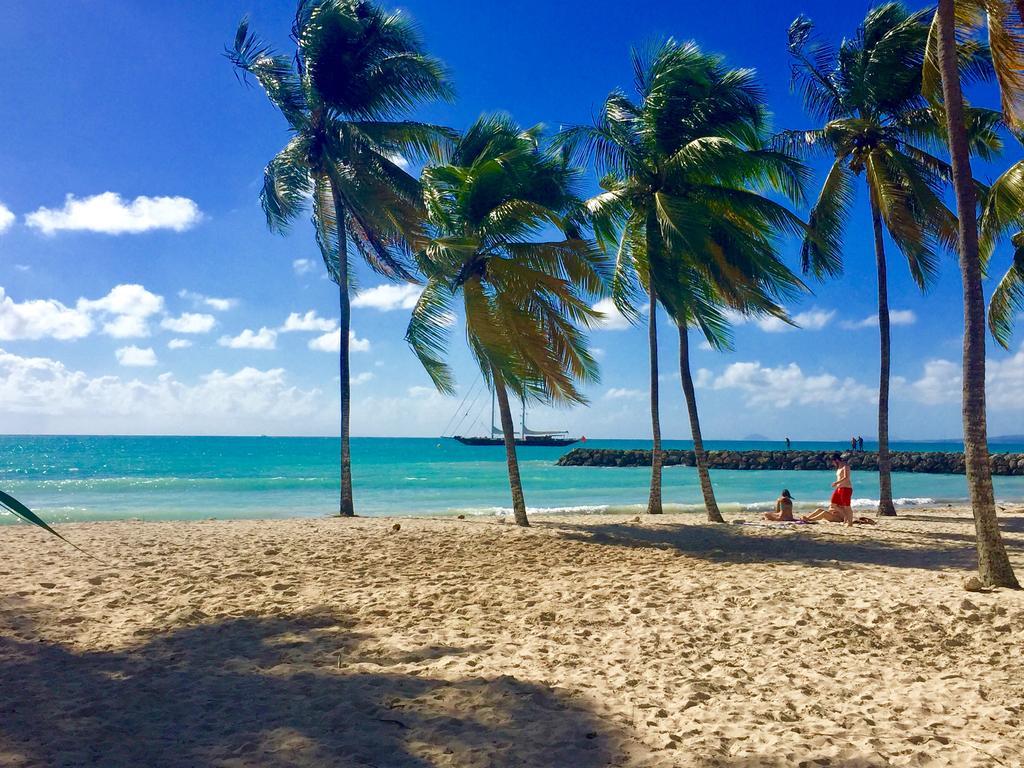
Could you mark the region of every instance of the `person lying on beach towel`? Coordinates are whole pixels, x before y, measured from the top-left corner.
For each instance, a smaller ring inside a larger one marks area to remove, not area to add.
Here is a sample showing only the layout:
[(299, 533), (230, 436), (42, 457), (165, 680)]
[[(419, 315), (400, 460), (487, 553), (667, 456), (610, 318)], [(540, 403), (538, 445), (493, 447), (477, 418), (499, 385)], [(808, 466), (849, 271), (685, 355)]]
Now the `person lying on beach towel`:
[(779, 498), (776, 500), (774, 512), (765, 512), (762, 519), (769, 521), (785, 521), (789, 522), (794, 521), (793, 510), (793, 501), (789, 489), (783, 489)]
[(850, 519), (844, 510), (833, 504), (826, 508), (817, 508), (813, 512), (803, 516), (800, 519), (805, 522), (817, 522), (822, 521), (839, 523), (848, 522), (846, 523), (872, 525), (877, 522), (872, 518), (864, 516), (855, 517)]

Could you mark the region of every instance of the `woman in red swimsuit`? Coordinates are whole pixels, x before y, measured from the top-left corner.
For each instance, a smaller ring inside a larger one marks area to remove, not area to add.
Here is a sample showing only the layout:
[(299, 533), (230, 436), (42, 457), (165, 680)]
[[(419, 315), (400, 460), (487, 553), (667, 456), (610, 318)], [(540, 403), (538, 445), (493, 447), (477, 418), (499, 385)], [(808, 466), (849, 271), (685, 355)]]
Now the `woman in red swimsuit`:
[(834, 489), (830, 502), (834, 506), (842, 513), (843, 521), (849, 526), (853, 526), (853, 511), (851, 507), (853, 491), (850, 469), (848, 464), (841, 454), (835, 452), (832, 456), (832, 462), (836, 470), (836, 481), (831, 484)]

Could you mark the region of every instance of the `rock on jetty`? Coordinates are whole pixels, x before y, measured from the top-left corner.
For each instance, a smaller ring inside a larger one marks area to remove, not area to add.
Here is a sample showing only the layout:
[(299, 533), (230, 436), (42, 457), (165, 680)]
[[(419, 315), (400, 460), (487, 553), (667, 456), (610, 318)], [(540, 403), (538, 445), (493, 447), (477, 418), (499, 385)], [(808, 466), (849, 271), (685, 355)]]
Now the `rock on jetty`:
[[(707, 452), (709, 467), (715, 469), (746, 470), (829, 470), (833, 468), (830, 459), (833, 451), (759, 450), (744, 451), (712, 450)], [(637, 467), (651, 465), (651, 450), (576, 448), (561, 457), (556, 463), (560, 466)], [(943, 474), (966, 474), (963, 453), (945, 452), (891, 452), (892, 471), (899, 472)], [(992, 453), (990, 459), (993, 475), (1024, 476), (1024, 453)], [(856, 452), (847, 454), (852, 470), (877, 471), (878, 455), (874, 452)], [(695, 459), (693, 450), (664, 450), (664, 466), (695, 466)]]

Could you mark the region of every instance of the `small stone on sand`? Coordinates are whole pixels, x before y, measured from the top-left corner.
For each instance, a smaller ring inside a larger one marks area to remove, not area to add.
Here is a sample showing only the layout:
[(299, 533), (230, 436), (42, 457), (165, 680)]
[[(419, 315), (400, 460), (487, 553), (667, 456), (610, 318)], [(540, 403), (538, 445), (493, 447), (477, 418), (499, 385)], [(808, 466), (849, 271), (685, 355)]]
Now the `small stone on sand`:
[(984, 586), (980, 579), (976, 576), (971, 576), (966, 579), (963, 584), (963, 590), (970, 592), (980, 592), (983, 590)]

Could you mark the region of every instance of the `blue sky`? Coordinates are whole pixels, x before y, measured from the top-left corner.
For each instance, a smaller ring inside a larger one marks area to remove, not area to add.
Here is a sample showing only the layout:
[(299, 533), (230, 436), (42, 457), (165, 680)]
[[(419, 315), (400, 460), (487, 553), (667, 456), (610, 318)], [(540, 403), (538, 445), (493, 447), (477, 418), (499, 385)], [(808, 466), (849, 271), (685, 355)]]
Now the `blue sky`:
[[(283, 123), (258, 90), (240, 86), (221, 52), (244, 13), (255, 29), (285, 48), (294, 3), (274, 1), (166, 3), (42, 0), (8, 6), (0, 33), (6, 72), (0, 126), (0, 433), (336, 434), (336, 291), (323, 272), (309, 227), (303, 223), (287, 238), (268, 233), (256, 197), (263, 167), (287, 138)], [(868, 3), (736, 1), (731, 3), (483, 2), (412, 0), (401, 5), (419, 22), (430, 50), (449, 64), (459, 94), (455, 104), (426, 106), (417, 117), (462, 128), (484, 111), (508, 110), (521, 124), (586, 122), (611, 88), (630, 85), (629, 47), (665, 35), (694, 40), (738, 66), (755, 67), (767, 89), (777, 128), (809, 125), (790, 87), (784, 33), (793, 16), (806, 12), (830, 40), (852, 33)], [(693, 361), (706, 437), (725, 439), (753, 434), (820, 440), (874, 434), (878, 331), (870, 325), (876, 294), (868, 215), (862, 194), (846, 237), (847, 274), (789, 308), (805, 328), (784, 332), (752, 322), (736, 327), (735, 350), (727, 355), (694, 347)], [(890, 250), (890, 302), (902, 324), (894, 326), (892, 436), (924, 439), (958, 436), (961, 291), (955, 261), (946, 256), (939, 284), (924, 298), (916, 292), (895, 250)], [(402, 340), (411, 300), (408, 289), (377, 289), (380, 280), (363, 273), (353, 318), (354, 435), (438, 435), (457, 403), (437, 395)], [(533, 413), (531, 426), (562, 427), (593, 437), (647, 437), (645, 330), (610, 327), (591, 336), (602, 363), (602, 383), (588, 390), (592, 407)], [(990, 348), (990, 432), (1024, 433), (1024, 335), (1019, 334), (1010, 353)], [(676, 334), (663, 323), (662, 354), (664, 434), (688, 438), (678, 379)], [(464, 392), (477, 375), (455, 334), (452, 358)], [(1009, 263), (1005, 249), (995, 260), (1000, 272)], [(989, 179), (999, 167), (977, 169)]]

